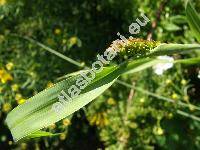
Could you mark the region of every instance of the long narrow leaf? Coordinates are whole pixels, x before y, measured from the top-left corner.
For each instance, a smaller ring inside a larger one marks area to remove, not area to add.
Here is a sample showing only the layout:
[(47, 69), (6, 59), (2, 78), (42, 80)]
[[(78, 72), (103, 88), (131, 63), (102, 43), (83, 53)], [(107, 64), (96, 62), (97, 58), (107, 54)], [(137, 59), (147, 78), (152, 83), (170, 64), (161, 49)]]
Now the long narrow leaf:
[(198, 41), (199, 43), (200, 41), (200, 17), (199, 15), (194, 8), (190, 1), (188, 1), (186, 5), (186, 13), (188, 22), (193, 33)]
[(188, 52), (192, 50), (200, 50), (200, 44), (168, 44), (164, 43), (155, 48), (151, 51), (150, 56), (168, 55), (170, 55), (176, 53), (184, 53)]
[[(30, 135), (33, 134), (41, 129), (50, 125), (62, 119), (76, 111), (84, 106), (90, 102), (105, 91), (106, 89), (110, 87), (119, 76), (124, 73), (131, 72), (131, 73), (142, 70), (155, 64), (157, 60), (149, 58), (143, 59), (139, 59), (134, 61), (123, 63), (122, 65), (116, 66), (106, 67), (102, 72), (98, 73), (92, 82), (76, 97), (72, 99), (72, 101), (67, 103), (64, 107), (65, 109), (59, 114), (52, 110), (52, 105), (58, 102), (58, 96), (62, 90), (67, 90), (73, 85), (75, 85), (77, 79), (81, 76), (79, 73), (71, 74), (67, 79), (60, 82), (56, 84), (52, 87), (43, 91), (32, 97), (24, 104), (20, 105), (10, 112), (7, 117), (6, 121), (15, 141), (17, 141)], [(196, 44), (180, 45), (181, 44), (169, 45), (163, 44), (156, 48), (151, 55), (152, 56), (167, 54), (171, 54), (182, 51), (200, 49), (200, 46)]]
[(31, 134), (60, 120), (71, 114), (84, 106), (97, 97), (109, 87), (110, 87), (119, 74), (118, 71), (119, 67), (114, 67), (105, 68), (101, 73), (97, 75), (95, 79), (80, 95), (75, 98), (73, 98), (71, 102), (69, 102), (62, 113), (59, 114), (52, 110), (52, 105), (58, 101), (57, 95), (58, 96), (62, 90), (68, 90), (71, 85), (75, 84), (76, 79), (78, 79), (81, 75), (76, 75), (58, 83), (52, 87), (41, 92), (29, 99), (27, 103), (17, 106), (13, 111), (8, 114), (6, 121), (10, 129), (12, 134), (15, 141), (17, 141)]

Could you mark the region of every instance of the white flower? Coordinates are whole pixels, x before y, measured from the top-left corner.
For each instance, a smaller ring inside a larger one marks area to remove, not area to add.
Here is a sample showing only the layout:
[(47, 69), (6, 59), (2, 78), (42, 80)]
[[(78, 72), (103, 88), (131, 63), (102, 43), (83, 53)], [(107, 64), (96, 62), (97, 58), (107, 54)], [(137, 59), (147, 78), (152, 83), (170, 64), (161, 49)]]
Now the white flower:
[(197, 77), (200, 79), (200, 70)]
[(164, 71), (167, 71), (165, 70), (169, 69), (173, 67), (173, 63), (174, 59), (173, 57), (165, 56), (158, 56), (160, 57), (156, 57), (160, 60), (164, 60), (164, 61), (157, 64), (153, 66), (153, 68), (154, 72), (158, 75), (162, 75)]

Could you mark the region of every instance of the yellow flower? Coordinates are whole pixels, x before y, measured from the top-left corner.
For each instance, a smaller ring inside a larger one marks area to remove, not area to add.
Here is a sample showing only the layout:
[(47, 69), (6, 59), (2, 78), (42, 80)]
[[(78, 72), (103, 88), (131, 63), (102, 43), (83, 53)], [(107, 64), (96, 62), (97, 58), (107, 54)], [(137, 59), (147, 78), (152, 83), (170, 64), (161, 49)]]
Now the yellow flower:
[(164, 82), (168, 85), (172, 83), (172, 80), (168, 79)]
[(172, 99), (177, 100), (178, 99), (178, 95), (175, 93), (172, 94)]
[(195, 111), (195, 106), (191, 104), (189, 104), (189, 107), (190, 111)]
[(107, 101), (108, 104), (111, 105), (116, 105), (116, 101), (112, 98), (109, 98)]
[(8, 144), (11, 145), (14, 143), (12, 141), (8, 141)]
[(66, 133), (62, 133), (61, 135), (60, 133), (60, 140), (65, 140), (66, 138)]
[(49, 88), (53, 86), (54, 84), (52, 82), (48, 82), (46, 87)]
[(81, 62), (81, 66), (85, 66), (85, 62)]
[(26, 150), (27, 148), (27, 144), (25, 143), (21, 143), (21, 145), (20, 145), (22, 150)]
[(93, 116), (93, 118), (92, 116), (90, 120), (89, 120), (91, 125), (94, 125), (102, 127), (108, 125), (109, 121), (106, 116), (106, 113), (104, 112), (100, 112), (102, 113), (98, 113)]
[(64, 126), (67, 126), (71, 124), (71, 121), (70, 120), (66, 118), (67, 119), (63, 119), (63, 121), (62, 121)]
[(188, 84), (187, 83), (187, 81), (183, 79), (182, 81), (181, 79), (181, 84), (184, 85)]
[(24, 103), (25, 101), (26, 100), (22, 98), (22, 99), (17, 100), (17, 102), (19, 105)]
[(78, 43), (78, 38), (74, 36), (70, 38), (69, 41), (70, 45), (74, 45)]
[(57, 35), (61, 34), (61, 29), (57, 28), (54, 30), (54, 34), (58, 34)]
[(8, 70), (12, 70), (12, 69), (14, 65), (12, 62), (8, 62), (10, 63), (6, 64), (6, 69)]
[(89, 119), (91, 125), (94, 125), (97, 118), (97, 114), (96, 114)]
[(154, 127), (153, 131), (155, 135), (163, 135), (164, 131), (161, 127)]
[(0, 72), (0, 78), (2, 83), (6, 83), (8, 81), (12, 81), (13, 79), (13, 78), (8, 72), (3, 69), (1, 69)]
[(15, 100), (17, 100), (17, 101), (21, 99), (22, 97), (23, 96), (19, 93), (18, 92), (15, 96)]
[(4, 103), (3, 106), (3, 112), (9, 112), (12, 108), (12, 107), (10, 103)]
[(2, 79), (1, 77), (1, 82), (4, 83), (6, 83), (8, 81), (12, 81), (13, 79), (13, 77), (9, 74), (5, 74), (5, 77), (4, 75)]
[(189, 100), (189, 96), (185, 95), (183, 98), (184, 101), (188, 102)]
[(105, 112), (103, 112), (102, 115), (100, 122), (100, 126), (102, 127), (108, 125), (109, 124), (109, 120), (108, 120)]
[(18, 91), (19, 87), (17, 84), (13, 84), (11, 87), (14, 92)]
[(6, 0), (0, 0), (0, 6), (2, 6), (6, 4)]
[(143, 99), (142, 97), (140, 100), (141, 103), (144, 103), (145, 101), (144, 97)]
[(55, 126), (57, 125), (53, 124), (48, 127), (51, 129), (55, 129), (57, 127)]
[(174, 118), (173, 117), (173, 113), (169, 113), (167, 117), (170, 119)]
[(101, 118), (101, 114), (99, 113), (97, 113), (97, 119), (95, 121), (96, 126), (99, 126), (100, 124)]

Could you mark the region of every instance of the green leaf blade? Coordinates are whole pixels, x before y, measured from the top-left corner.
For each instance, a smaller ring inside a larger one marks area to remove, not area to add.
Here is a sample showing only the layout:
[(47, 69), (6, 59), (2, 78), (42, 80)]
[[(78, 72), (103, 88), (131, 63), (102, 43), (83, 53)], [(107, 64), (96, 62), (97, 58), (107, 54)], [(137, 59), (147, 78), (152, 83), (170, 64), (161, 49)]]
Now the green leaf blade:
[(188, 22), (194, 35), (198, 41), (199, 43), (200, 41), (200, 17), (199, 15), (194, 8), (190, 1), (188, 1), (186, 5), (186, 14)]
[[(6, 121), (10, 129), (12, 134), (15, 141), (17, 141), (29, 135), (62, 119), (76, 111), (84, 106), (101, 94), (114, 83), (115, 79), (119, 76), (119, 67), (113, 66), (115, 67), (110, 67), (103, 70), (100, 74), (96, 76), (95, 80), (78, 96), (66, 105), (65, 104), (65, 109), (61, 113), (57, 113), (52, 109), (52, 105), (58, 101), (57, 97), (63, 89), (65, 90), (75, 83), (76, 79), (81, 75), (77, 75), (60, 82), (53, 87), (43, 91), (28, 100), (28, 102), (17, 107), (12, 111), (8, 115)], [(104, 75), (104, 77), (101, 76)]]

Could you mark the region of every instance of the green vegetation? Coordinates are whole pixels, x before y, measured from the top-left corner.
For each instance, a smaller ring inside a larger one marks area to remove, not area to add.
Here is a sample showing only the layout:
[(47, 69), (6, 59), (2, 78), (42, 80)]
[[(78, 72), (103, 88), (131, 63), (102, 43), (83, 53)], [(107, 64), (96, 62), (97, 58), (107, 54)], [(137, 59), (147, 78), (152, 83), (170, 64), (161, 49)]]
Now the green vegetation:
[[(199, 92), (200, 88), (200, 40), (200, 18), (197, 11), (200, 7), (198, 0), (186, 2), (182, 0), (167, 1), (163, 0), (157, 1), (145, 0), (141, 2), (137, 0), (103, 0), (99, 1), (79, 0), (72, 1), (64, 0), (33, 1), (19, 0), (0, 0), (0, 104), (1, 108), (0, 115), (1, 124), (0, 133), (0, 146), (4, 149), (90, 149), (126, 150), (181, 149), (195, 150), (200, 148), (200, 104), (198, 100), (200, 96)], [(66, 91), (80, 79), (82, 73), (97, 60), (96, 56), (115, 46), (119, 48), (118, 55), (108, 64), (104, 64), (103, 70), (95, 74), (94, 79), (64, 106), (64, 110), (58, 114), (51, 108), (58, 100), (58, 96), (62, 90)], [(140, 33), (129, 39), (131, 35), (127, 30), (130, 24), (139, 17), (141, 13), (145, 13), (150, 20), (146, 25), (140, 29)], [(116, 42), (118, 31), (129, 40), (124, 46)]]

